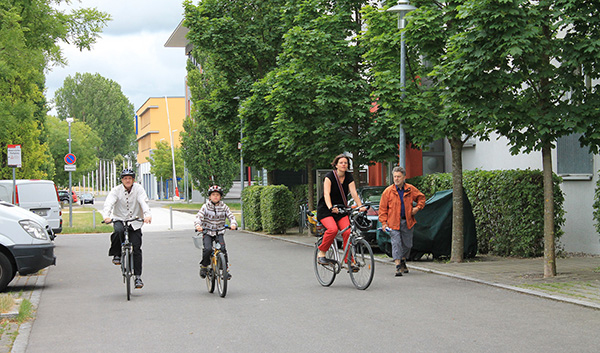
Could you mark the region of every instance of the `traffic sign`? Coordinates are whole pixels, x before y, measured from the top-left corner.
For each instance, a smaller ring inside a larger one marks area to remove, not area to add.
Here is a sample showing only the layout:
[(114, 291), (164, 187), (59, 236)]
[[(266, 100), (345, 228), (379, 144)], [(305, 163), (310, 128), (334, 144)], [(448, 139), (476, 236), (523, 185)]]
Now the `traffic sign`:
[(76, 165), (72, 164), (69, 164), (64, 166), (64, 170), (67, 171), (71, 172), (72, 171), (76, 171)]
[(8, 145), (7, 155), (8, 159), (8, 166), (11, 167), (21, 167), (22, 160), (21, 157), (21, 145)]
[(67, 154), (66, 154), (64, 159), (66, 164), (71, 165), (75, 164), (76, 160), (75, 154), (69, 153)]

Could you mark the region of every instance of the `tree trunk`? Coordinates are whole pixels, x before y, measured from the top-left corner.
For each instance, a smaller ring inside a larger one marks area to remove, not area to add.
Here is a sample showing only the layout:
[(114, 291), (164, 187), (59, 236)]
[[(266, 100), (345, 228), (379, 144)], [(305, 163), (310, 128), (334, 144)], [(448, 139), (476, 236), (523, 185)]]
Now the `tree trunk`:
[(307, 198), (308, 202), (308, 207), (310, 211), (314, 211), (314, 206), (315, 202), (314, 197), (315, 181), (315, 177), (313, 169), (314, 167), (314, 163), (311, 159), (307, 160), (306, 165), (308, 176), (308, 188), (307, 192), (308, 192)]
[(463, 143), (460, 137), (453, 137), (449, 139), (451, 147), (452, 159), (453, 201), (452, 224), (452, 231), (451, 262), (463, 262), (464, 258), (464, 240), (463, 225), (464, 221), (463, 202), (463, 182), (462, 159), (462, 151)]
[(353, 160), (353, 176), (356, 188), (360, 187), (361, 186), (360, 175), (360, 166), (357, 161), (358, 161), (358, 150), (354, 151), (352, 151), (354, 157)]
[(552, 168), (551, 145), (547, 143), (542, 147), (543, 169), (544, 204), (544, 278), (556, 276), (555, 245), (554, 228), (554, 198), (553, 191)]

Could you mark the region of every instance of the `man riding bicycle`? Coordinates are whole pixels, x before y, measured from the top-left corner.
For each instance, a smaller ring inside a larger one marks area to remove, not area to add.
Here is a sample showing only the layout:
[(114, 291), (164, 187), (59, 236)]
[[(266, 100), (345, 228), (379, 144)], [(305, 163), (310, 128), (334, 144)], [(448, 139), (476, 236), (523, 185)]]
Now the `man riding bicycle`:
[[(124, 239), (124, 227), (123, 220), (138, 218), (143, 218), (144, 223), (151, 223), (152, 218), (147, 196), (143, 187), (139, 184), (134, 182), (135, 176), (135, 172), (130, 169), (124, 169), (121, 173), (121, 180), (122, 184), (113, 188), (108, 195), (105, 201), (102, 213), (106, 223), (113, 222), (114, 231), (111, 235), (111, 245), (108, 255), (113, 257), (112, 263), (116, 265), (121, 265), (121, 244)], [(141, 289), (144, 285), (141, 278), (142, 270), (142, 231), (141, 233), (142, 222), (134, 221), (129, 226), (129, 239), (133, 246), (133, 265), (135, 280), (135, 288)]]

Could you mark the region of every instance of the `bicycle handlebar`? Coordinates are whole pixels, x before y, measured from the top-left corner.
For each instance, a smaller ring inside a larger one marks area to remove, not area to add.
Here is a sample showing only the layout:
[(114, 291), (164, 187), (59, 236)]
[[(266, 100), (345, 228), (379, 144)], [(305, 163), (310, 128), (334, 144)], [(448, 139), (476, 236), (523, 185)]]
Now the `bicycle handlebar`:
[[(356, 208), (356, 209), (351, 207), (347, 207), (343, 205), (333, 205), (332, 208), (338, 208), (338, 214), (349, 214), (354, 213), (355, 210), (357, 213), (361, 211), (358, 210), (362, 207), (366, 207), (367, 211), (371, 206), (369, 205), (371, 204), (364, 204)], [(364, 211), (361, 212), (366, 212), (366, 210)]]
[[(225, 226), (219, 229), (205, 229), (203, 228), (202, 232), (203, 234), (208, 232), (211, 231), (217, 233), (226, 229), (230, 229), (230, 225), (226, 224)], [(195, 231), (195, 232), (199, 232), (196, 228)]]
[[(137, 221), (144, 222), (144, 219), (142, 219), (138, 217), (134, 218), (125, 220), (117, 220), (115, 221), (120, 221), (126, 224), (128, 224), (134, 221)], [(106, 221), (102, 220), (101, 223), (108, 224), (116, 222), (114, 221), (116, 220), (112, 219), (108, 222), (104, 222)]]

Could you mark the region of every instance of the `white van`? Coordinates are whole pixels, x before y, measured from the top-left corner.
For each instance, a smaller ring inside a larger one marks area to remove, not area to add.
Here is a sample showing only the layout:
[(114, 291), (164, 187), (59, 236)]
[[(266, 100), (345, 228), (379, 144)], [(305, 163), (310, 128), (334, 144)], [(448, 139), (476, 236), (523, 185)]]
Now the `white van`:
[(32, 274), (57, 262), (54, 254), (53, 233), (46, 219), (22, 208), (0, 200), (0, 291), (3, 291), (14, 277), (17, 271), (22, 275)]
[(0, 200), (8, 202), (24, 208), (40, 216), (46, 218), (54, 233), (60, 233), (62, 230), (62, 212), (56, 186), (53, 181), (47, 180), (26, 180), (20, 179), (16, 181), (15, 203), (13, 200), (13, 180), (0, 180)]

